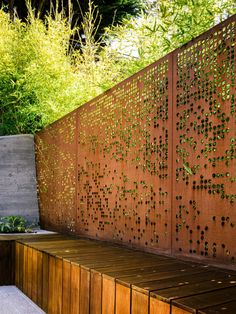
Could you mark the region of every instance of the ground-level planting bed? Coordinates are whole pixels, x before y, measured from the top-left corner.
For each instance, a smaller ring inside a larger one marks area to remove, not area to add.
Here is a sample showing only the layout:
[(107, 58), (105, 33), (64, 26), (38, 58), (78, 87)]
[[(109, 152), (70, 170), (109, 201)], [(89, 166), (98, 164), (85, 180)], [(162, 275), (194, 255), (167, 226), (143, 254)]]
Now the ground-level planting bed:
[(169, 314), (171, 309), (173, 314), (199, 313), (236, 313), (236, 272), (196, 263), (183, 261), (170, 257), (141, 252), (102, 242), (57, 234), (58, 235), (47, 235), (37, 238), (16, 240), (15, 265), (15, 284), (47, 313), (76, 313), (89, 314), (93, 313), (122, 314), (128, 313), (137, 314)]

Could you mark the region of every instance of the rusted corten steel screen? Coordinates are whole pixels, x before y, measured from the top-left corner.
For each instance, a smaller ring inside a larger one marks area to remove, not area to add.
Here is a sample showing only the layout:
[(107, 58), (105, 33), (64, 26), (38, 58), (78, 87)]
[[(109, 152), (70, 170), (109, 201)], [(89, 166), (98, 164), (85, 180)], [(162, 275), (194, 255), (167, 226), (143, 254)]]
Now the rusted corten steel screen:
[(65, 232), (75, 232), (76, 208), (76, 124), (76, 112), (73, 112), (60, 120), (49, 126), (38, 134), (35, 139), (36, 147), (36, 158), (38, 187), (41, 225), (45, 228)]
[(173, 122), (174, 141), (173, 154), (174, 165), (173, 170), (173, 249), (174, 253), (189, 255), (199, 255), (205, 257), (218, 258), (223, 261), (234, 261), (236, 257), (236, 142), (236, 110), (235, 105), (236, 99), (235, 70), (236, 46), (235, 48), (236, 30), (235, 16), (219, 27), (217, 27), (185, 47), (174, 52), (174, 64), (173, 101), (174, 105)]
[(170, 250), (171, 214), (171, 178), (170, 174), (171, 168), (171, 160), (170, 156), (171, 146), (171, 92), (172, 88), (171, 75), (171, 58), (168, 56), (140, 72), (78, 110), (78, 191), (77, 232), (86, 235), (103, 239), (155, 249)]
[(235, 15), (229, 19), (191, 42), (141, 71), (78, 109), (47, 128), (37, 135), (37, 164), (41, 218), (44, 227), (65, 231), (138, 247), (148, 250), (213, 259), (219, 262), (235, 263), (236, 253), (235, 240), (236, 236), (236, 155), (235, 62), (236, 58), (235, 37)]

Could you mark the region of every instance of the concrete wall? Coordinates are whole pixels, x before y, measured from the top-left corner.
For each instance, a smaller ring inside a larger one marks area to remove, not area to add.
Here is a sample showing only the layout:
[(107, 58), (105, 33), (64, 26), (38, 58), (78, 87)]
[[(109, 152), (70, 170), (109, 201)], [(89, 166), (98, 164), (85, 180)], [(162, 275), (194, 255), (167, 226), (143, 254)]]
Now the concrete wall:
[(34, 142), (34, 137), (31, 135), (16, 135), (12, 136), (0, 136), (0, 216), (19, 215), (24, 216), (28, 221), (33, 222), (33, 221), (38, 222), (39, 218), (38, 207), (36, 182), (35, 165)]

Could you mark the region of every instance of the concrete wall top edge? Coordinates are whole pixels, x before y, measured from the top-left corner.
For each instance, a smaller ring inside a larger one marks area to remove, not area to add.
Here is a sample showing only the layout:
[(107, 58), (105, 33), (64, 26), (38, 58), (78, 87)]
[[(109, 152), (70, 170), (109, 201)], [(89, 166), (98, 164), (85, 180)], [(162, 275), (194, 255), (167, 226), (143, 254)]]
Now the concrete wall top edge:
[(16, 135), (10, 135), (0, 136), (0, 140), (8, 138), (17, 138), (22, 137), (20, 138), (24, 137), (27, 137), (34, 138), (34, 135), (32, 134), (18, 134)]

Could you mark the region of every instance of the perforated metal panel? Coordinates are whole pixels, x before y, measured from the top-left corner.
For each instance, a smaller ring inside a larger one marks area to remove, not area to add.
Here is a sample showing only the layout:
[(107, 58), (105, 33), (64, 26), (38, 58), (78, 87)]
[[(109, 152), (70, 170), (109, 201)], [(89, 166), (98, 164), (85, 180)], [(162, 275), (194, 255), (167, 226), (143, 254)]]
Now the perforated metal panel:
[(174, 52), (174, 71), (175, 75), (173, 84), (174, 108), (174, 147), (173, 152), (174, 156), (173, 181), (173, 250), (182, 254), (210, 257), (233, 261), (236, 257), (236, 248), (235, 244), (236, 234), (236, 139), (235, 82), (235, 66), (236, 50), (235, 46), (236, 30), (235, 18), (225, 23), (181, 49)]
[(170, 250), (171, 213), (170, 194), (171, 183), (170, 179), (171, 161), (169, 154), (171, 147), (171, 88), (172, 81), (168, 79), (172, 59), (168, 57), (163, 59), (122, 83), (100, 97), (78, 110), (79, 139), (78, 156), (78, 192), (77, 231), (83, 234), (108, 240), (146, 247)]
[(234, 243), (236, 236), (236, 150), (235, 65), (236, 55), (235, 41), (236, 15), (198, 38), (153, 64), (96, 98), (47, 128), (37, 135), (37, 163), (42, 226), (57, 230), (75, 233), (154, 251), (212, 259), (218, 262), (235, 264), (236, 250)]
[(40, 216), (42, 227), (64, 232), (75, 232), (76, 208), (76, 112), (73, 112), (48, 127), (36, 136), (36, 151), (38, 190), (39, 194)]

